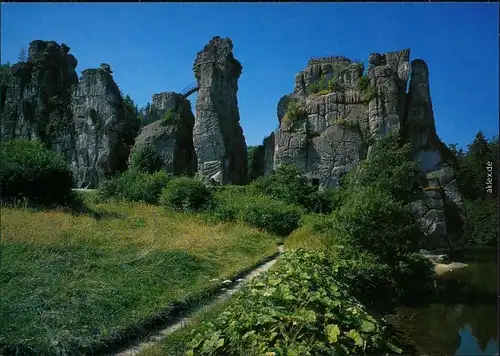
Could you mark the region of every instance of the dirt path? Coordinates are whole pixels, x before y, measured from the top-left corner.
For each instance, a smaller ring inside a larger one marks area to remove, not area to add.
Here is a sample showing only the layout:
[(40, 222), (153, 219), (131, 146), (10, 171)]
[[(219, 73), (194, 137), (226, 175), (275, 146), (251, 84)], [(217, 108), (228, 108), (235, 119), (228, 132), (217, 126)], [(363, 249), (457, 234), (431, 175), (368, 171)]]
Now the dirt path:
[(237, 279), (233, 280), (224, 281), (226, 286), (220, 288), (219, 292), (214, 299), (209, 305), (201, 307), (192, 311), (183, 318), (175, 320), (168, 324), (163, 326), (163, 328), (150, 335), (147, 340), (121, 350), (121, 351), (109, 354), (111, 356), (129, 356), (136, 355), (147, 347), (153, 345), (170, 334), (186, 325), (190, 322), (192, 315), (201, 309), (201, 308), (208, 307), (218, 300), (223, 300), (228, 298), (238, 290), (240, 289), (242, 285), (257, 276), (267, 271), (277, 260), (285, 250), (281, 244), (278, 248), (278, 255), (266, 262), (258, 266)]

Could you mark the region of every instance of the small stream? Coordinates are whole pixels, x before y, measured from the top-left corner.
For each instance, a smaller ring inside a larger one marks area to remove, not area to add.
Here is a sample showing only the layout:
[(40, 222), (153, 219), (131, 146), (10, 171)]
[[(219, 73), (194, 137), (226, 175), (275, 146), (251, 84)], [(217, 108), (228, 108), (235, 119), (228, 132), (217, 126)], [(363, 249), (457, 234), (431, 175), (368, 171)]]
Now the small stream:
[(456, 270), (437, 278), (437, 283), (440, 287), (432, 301), (420, 306), (406, 306), (398, 307), (390, 314), (385, 316), (388, 322), (401, 333), (400, 337), (414, 346), (419, 355), (434, 355), (445, 356), (472, 355), (477, 356), (498, 355), (499, 346), (498, 331), (498, 276), (497, 247), (470, 247), (458, 255), (450, 256), (452, 261), (468, 263), (468, 267)]

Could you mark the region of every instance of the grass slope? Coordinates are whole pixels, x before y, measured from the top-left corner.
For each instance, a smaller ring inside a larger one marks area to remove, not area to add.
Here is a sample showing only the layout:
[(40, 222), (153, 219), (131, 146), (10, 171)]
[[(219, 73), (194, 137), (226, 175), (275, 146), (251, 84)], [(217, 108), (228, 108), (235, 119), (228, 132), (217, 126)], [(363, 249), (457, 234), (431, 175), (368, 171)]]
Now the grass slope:
[(1, 208), (1, 257), (0, 286), (1, 292), (0, 337), (0, 354), (19, 350), (22, 354), (53, 355), (78, 354), (79, 350), (104, 340), (113, 340), (126, 330), (164, 309), (170, 303), (195, 296), (215, 284), (214, 278), (224, 279), (276, 252), (276, 238), (245, 226), (234, 224), (208, 224), (195, 215), (168, 212), (159, 207), (143, 204), (109, 203), (91, 206), (100, 214), (75, 216), (63, 211), (37, 211), (15, 208)]

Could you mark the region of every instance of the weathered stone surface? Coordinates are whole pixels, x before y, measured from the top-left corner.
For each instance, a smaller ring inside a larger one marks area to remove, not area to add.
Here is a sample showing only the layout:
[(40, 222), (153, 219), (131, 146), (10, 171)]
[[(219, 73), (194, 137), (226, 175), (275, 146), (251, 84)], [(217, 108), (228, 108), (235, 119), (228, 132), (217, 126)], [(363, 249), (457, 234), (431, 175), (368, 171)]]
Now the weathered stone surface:
[[(418, 60), (412, 61), (410, 78), (410, 53), (409, 48), (399, 51), (382, 54), (372, 53), (369, 57), (370, 66), (367, 71), (369, 86), (376, 93), (366, 105), (366, 92), (360, 93), (357, 84), (363, 73), (363, 66), (343, 57), (334, 57), (314, 59), (309, 62), (306, 69), (296, 75), (293, 93), (283, 96), (278, 103), (277, 112), (280, 127), (275, 131), (274, 160), (265, 167), (266, 172), (284, 163), (294, 164), (312, 178), (317, 178), (322, 186), (334, 187), (338, 185), (341, 177), (369, 155), (372, 148), (368, 142), (383, 137), (392, 129), (402, 133), (404, 139), (411, 144), (415, 159), (419, 161), (421, 175), (418, 179), (421, 185), (428, 189), (412, 204), (426, 237), (425, 245), (435, 248), (443, 247), (450, 249), (460, 246), (465, 233), (463, 200), (456, 186), (453, 155), (439, 139), (436, 133), (429, 88), (428, 71), (424, 61)], [(310, 95), (310, 86), (318, 82), (322, 76), (326, 80), (333, 78), (343, 86), (335, 92), (321, 95)], [(291, 122), (284, 119), (290, 100), (298, 100), (306, 108), (307, 118)], [(409, 78), (410, 88), (408, 95), (406, 91)]]
[[(364, 142), (368, 134), (368, 118), (362, 95), (356, 88), (356, 84), (363, 71), (362, 64), (354, 63), (344, 57), (329, 57), (310, 60), (307, 68), (296, 76), (294, 92), (283, 97), (278, 104), (278, 118), (281, 126), (275, 131), (274, 168), (282, 164), (294, 164), (311, 178), (318, 179), (321, 187), (333, 187), (338, 185), (341, 177), (357, 164), (359, 160), (365, 157), (367, 148)], [(322, 78), (326, 81), (334, 79), (343, 85), (343, 89), (324, 95), (308, 95), (310, 86), (317, 82)], [(299, 99), (305, 107), (308, 115), (306, 120), (282, 121), (288, 105), (291, 99)]]
[(264, 153), (264, 175), (271, 174), (274, 169), (274, 158), (275, 140), (275, 136), (274, 132), (269, 135), (269, 136), (265, 137), (263, 141)]
[(198, 162), (198, 173), (203, 180), (207, 180), (218, 172), (221, 172), (221, 184), (243, 184), (247, 183), (247, 157), (245, 140), (239, 122), (239, 114), (237, 102), (237, 82), (242, 70), (242, 66), (234, 57), (232, 51), (233, 46), (230, 38), (222, 39), (218, 37), (214, 37), (197, 56), (193, 67), (199, 88), (196, 106), (196, 118), (193, 133), (193, 140)]
[[(131, 151), (131, 153), (143, 146), (147, 145), (153, 147), (162, 159), (163, 165), (163, 169), (167, 172), (176, 175), (193, 175), (196, 169), (196, 157), (193, 145), (193, 139), (192, 135), (195, 120), (192, 112), (190, 103), (185, 97), (180, 94), (169, 92), (154, 95), (151, 106), (149, 107), (148, 118), (153, 118), (154, 122), (142, 128)], [(168, 111), (171, 119), (167, 121), (164, 118)]]
[(370, 85), (375, 88), (377, 93), (376, 97), (370, 100), (368, 108), (368, 117), (371, 137), (378, 138), (382, 137), (392, 130), (400, 130), (404, 119), (406, 98), (406, 86), (410, 69), (409, 64), (410, 49), (383, 54), (370, 54), (370, 67), (368, 70), (368, 77), (370, 80)]
[(78, 134), (75, 141), (75, 149), (72, 163), (77, 187), (95, 187), (107, 177), (126, 169), (130, 148), (133, 144), (138, 130), (138, 123), (133, 123), (127, 120), (123, 99), (119, 89), (109, 71), (104, 68), (88, 69), (83, 71), (78, 85), (72, 96), (71, 109), (73, 113), (75, 129)]
[(63, 153), (70, 160), (72, 156), (75, 135), (69, 103), (72, 90), (79, 82), (75, 70), (77, 62), (74, 56), (69, 53), (69, 47), (64, 44), (60, 45), (52, 41), (34, 40), (29, 45), (27, 62), (18, 63), (11, 68), (12, 77), (5, 94), (4, 108), (1, 114), (0, 135), (2, 139), (18, 138), (23, 139), (36, 139), (41, 141), (48, 147)]
[[(466, 221), (463, 199), (456, 185), (456, 176), (454, 168), (456, 164), (455, 158), (451, 152), (437, 136), (433, 111), (429, 83), (429, 73), (426, 63), (422, 60), (414, 60), (411, 65), (412, 69), (411, 74), (407, 113), (402, 130), (403, 136), (411, 145), (414, 158), (418, 163), (424, 186), (439, 188), (442, 207), (439, 216), (422, 216), (420, 220), (422, 226), (431, 226), (427, 233), (429, 241), (442, 242), (442, 246), (434, 246), (452, 249), (460, 248), (467, 234), (465, 221)], [(443, 228), (434, 228), (442, 225), (446, 226), (445, 238), (436, 236), (443, 233)]]

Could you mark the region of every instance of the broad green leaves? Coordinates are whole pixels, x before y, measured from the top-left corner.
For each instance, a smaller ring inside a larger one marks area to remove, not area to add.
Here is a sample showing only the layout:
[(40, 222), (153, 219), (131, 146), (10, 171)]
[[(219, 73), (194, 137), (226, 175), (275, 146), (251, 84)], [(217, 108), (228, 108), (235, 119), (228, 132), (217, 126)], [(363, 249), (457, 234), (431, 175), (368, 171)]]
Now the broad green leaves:
[(338, 277), (334, 271), (333, 262), (320, 253), (311, 253), (300, 250), (286, 252), (267, 274), (255, 278), (234, 295), (234, 300), (223, 313), (219, 314), (216, 318), (201, 322), (192, 332), (192, 339), (188, 346), (190, 355), (245, 355), (254, 354), (297, 355), (320, 354), (366, 354), (382, 354), (386, 352), (397, 353), (397, 347), (388, 345), (385, 327), (371, 315), (361, 303), (347, 292), (347, 286), (337, 281)]

